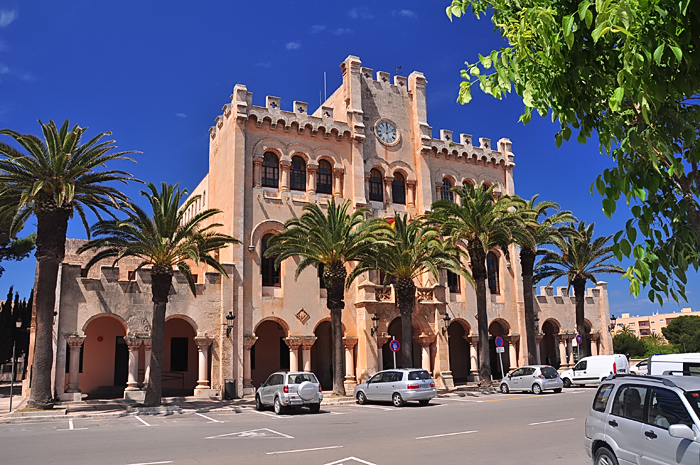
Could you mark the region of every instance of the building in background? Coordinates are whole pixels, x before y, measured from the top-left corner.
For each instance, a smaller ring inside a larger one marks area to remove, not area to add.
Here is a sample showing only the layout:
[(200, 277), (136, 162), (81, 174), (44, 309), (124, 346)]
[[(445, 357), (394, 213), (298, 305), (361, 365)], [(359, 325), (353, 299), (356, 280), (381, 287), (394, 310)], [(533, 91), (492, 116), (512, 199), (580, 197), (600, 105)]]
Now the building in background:
[(680, 312), (662, 313), (649, 316), (632, 316), (628, 313), (623, 313), (621, 317), (617, 318), (613, 335), (624, 327), (628, 327), (631, 333), (639, 337), (646, 337), (656, 333), (663, 338), (663, 334), (661, 328), (665, 327), (674, 319), (680, 316), (700, 316), (700, 311), (694, 311), (690, 308), (682, 308)]

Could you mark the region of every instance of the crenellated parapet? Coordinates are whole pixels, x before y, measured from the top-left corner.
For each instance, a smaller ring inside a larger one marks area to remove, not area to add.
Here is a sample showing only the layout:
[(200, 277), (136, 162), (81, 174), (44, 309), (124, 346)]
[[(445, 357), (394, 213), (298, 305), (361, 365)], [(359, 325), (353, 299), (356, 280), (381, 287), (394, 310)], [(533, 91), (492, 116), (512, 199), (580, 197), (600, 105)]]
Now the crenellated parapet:
[[(254, 122), (257, 127), (261, 127), (267, 122), (271, 130), (293, 131), (299, 134), (314, 137), (321, 135), (326, 139), (333, 137), (340, 142), (344, 136), (354, 137), (352, 128), (346, 122), (335, 120), (333, 107), (323, 106), (313, 115), (308, 114), (308, 103), (294, 100), (292, 111), (281, 110), (281, 97), (266, 96), (266, 102), (264, 107), (252, 105), (252, 92), (248, 92), (246, 86), (237, 84), (234, 88), (231, 98), (231, 103), (224, 105), (222, 115), (217, 116), (215, 123), (209, 130), (212, 139), (216, 138), (218, 132), (222, 127), (225, 121), (233, 117), (240, 123)], [(353, 112), (348, 111), (348, 119), (353, 118)]]
[(449, 160), (477, 165), (497, 167), (501, 166), (503, 168), (514, 166), (513, 160), (514, 156), (511, 150), (512, 144), (510, 140), (505, 138), (499, 140), (498, 146), (498, 150), (493, 150), (491, 140), (486, 138), (479, 138), (479, 146), (473, 145), (473, 136), (469, 134), (460, 133), (458, 142), (454, 140), (452, 131), (443, 129), (440, 132), (440, 139), (436, 139), (432, 138), (427, 141), (424, 141), (423, 150), (430, 151), (434, 157)]

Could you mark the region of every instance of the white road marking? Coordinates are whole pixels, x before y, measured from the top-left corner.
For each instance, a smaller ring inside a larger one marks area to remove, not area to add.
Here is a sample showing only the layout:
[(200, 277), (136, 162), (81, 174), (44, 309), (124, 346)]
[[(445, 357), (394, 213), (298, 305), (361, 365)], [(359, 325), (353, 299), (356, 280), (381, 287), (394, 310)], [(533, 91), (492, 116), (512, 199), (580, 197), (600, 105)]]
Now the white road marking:
[(74, 428), (74, 426), (73, 419), (69, 419), (69, 429), (59, 429), (56, 431), (63, 431), (80, 430), (85, 430), (88, 428)]
[(259, 432), (266, 431), (275, 434), (284, 438), (294, 439), (294, 437), (266, 428), (258, 429), (240, 432), (229, 433), (208, 437), (204, 439), (211, 439), (223, 437), (234, 436), (242, 437), (246, 438), (266, 436), (265, 433), (257, 433)]
[(217, 423), (225, 423), (222, 421), (216, 420), (214, 419), (199, 413), (195, 412), (195, 414), (204, 418), (208, 420), (210, 420), (210, 422)]
[(293, 417), (283, 416), (278, 416), (278, 415), (267, 412), (264, 412), (255, 410), (251, 410), (252, 412), (263, 415), (271, 417), (277, 419), (290, 419)]
[(346, 463), (346, 461), (353, 461), (361, 463), (367, 465), (376, 465), (376, 464), (351, 456), (352, 457), (347, 457), (343, 459), (325, 464), (326, 465), (342, 465)]
[(418, 439), (423, 439), (441, 437), (458, 435), (474, 433), (479, 432), (476, 430), (472, 430), (470, 431), (450, 433), (449, 433), (434, 435), (419, 437), (415, 438)]
[(567, 419), (551, 420), (552, 421), (537, 422), (528, 424), (528, 426), (538, 425), (545, 424), (555, 423), (559, 422), (568, 421), (574, 420), (576, 418), (565, 418)]
[(348, 413), (346, 412), (340, 413), (342, 412), (340, 412), (328, 411), (328, 413), (338, 415), (342, 415)]
[(467, 399), (448, 398), (450, 397), (446, 398), (441, 398), (438, 400), (445, 400), (461, 402), (467, 402), (481, 403), (485, 402), (483, 400)]
[(386, 411), (397, 411), (397, 409), (393, 408), (388, 408), (379, 406), (359, 405), (357, 407), (374, 409), (378, 409)]
[[(152, 426), (137, 415), (135, 415), (136, 420), (137, 419), (146, 426)], [(161, 462), (164, 463), (171, 463), (169, 462)]]
[(300, 452), (304, 452), (321, 450), (332, 449), (342, 448), (344, 446), (340, 445), (338, 446), (332, 446), (313, 448), (306, 449), (292, 450), (283, 451), (271, 452), (266, 453), (266, 455), (271, 455), (282, 454)]
[(153, 465), (166, 464), (173, 463), (173, 461), (160, 461), (158, 462), (149, 462), (145, 463), (129, 464), (130, 465)]

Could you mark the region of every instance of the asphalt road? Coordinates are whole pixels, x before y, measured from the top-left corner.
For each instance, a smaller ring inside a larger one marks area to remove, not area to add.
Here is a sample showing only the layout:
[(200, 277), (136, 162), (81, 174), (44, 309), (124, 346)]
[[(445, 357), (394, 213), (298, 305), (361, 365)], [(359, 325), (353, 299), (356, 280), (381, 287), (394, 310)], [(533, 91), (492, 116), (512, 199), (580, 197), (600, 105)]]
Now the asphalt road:
[(148, 415), (106, 419), (87, 418), (15, 423), (0, 425), (0, 455), (2, 464), (130, 465), (201, 464), (343, 464), (347, 465), (432, 464), (483, 464), (564, 463), (568, 465), (591, 464), (583, 449), (584, 422), (596, 388), (581, 388), (535, 396), (529, 393), (437, 398), (428, 406), (411, 405), (398, 409), (388, 404), (361, 406), (353, 404), (324, 407), (319, 414), (311, 414), (306, 410), (278, 417), (272, 411), (258, 412), (251, 409), (225, 409), (214, 411), (157, 416)]

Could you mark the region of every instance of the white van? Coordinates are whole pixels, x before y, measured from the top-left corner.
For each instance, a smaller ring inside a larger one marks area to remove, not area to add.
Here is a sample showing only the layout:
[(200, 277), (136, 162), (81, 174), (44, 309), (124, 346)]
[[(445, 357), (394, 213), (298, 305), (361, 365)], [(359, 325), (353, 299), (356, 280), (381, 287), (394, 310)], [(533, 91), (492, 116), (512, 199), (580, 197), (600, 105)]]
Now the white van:
[(572, 369), (566, 370), (560, 375), (566, 388), (574, 384), (579, 385), (592, 384), (596, 384), (602, 381), (611, 374), (629, 374), (629, 363), (625, 355), (618, 354), (612, 355), (601, 355), (585, 357), (578, 362)]
[(700, 353), (685, 353), (681, 354), (661, 354), (653, 355), (648, 359), (648, 375), (662, 375), (667, 371), (676, 371), (680, 373), (672, 373), (680, 375), (689, 373), (693, 376), (700, 376)]

